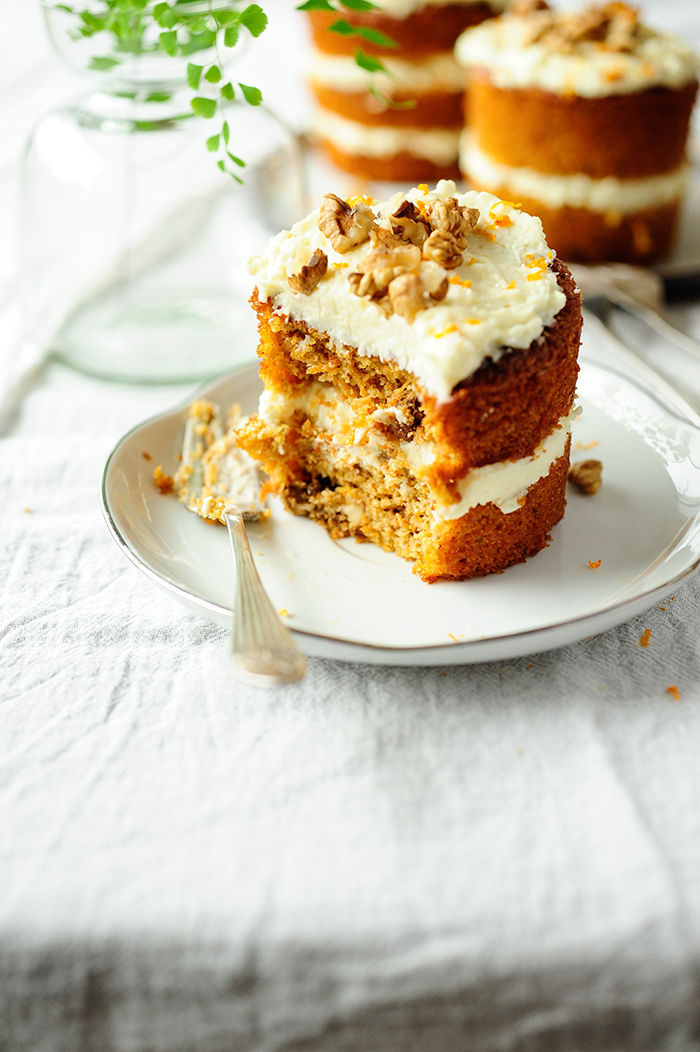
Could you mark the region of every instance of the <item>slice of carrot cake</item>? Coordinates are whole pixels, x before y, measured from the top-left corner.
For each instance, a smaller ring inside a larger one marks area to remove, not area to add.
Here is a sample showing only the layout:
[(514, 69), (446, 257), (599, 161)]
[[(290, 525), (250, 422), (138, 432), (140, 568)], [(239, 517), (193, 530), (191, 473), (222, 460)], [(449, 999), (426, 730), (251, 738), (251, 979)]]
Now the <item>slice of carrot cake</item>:
[(563, 514), (581, 320), (579, 296), (569, 272), (547, 247), (539, 221), (487, 192), (457, 194), (454, 182), (442, 181), (432, 193), (425, 184), (381, 203), (326, 194), (318, 211), (272, 239), (265, 255), (250, 264), (257, 283), (252, 302), (259, 315), (261, 375), (266, 386), (257, 412), (239, 434), (239, 445), (262, 463), (269, 477), (269, 491), (280, 495), (289, 510), (320, 522), (333, 537), (356, 536), (414, 561), (414, 569), (424, 580), (463, 579), (500, 570), (540, 551)]

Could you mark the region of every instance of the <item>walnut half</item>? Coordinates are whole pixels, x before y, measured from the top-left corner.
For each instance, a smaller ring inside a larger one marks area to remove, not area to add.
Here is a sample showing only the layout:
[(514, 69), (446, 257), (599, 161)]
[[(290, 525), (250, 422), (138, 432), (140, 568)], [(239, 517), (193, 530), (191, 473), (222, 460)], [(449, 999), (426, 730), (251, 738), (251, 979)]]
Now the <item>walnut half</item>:
[(568, 475), (568, 481), (585, 495), (593, 495), (599, 490), (602, 483), (602, 464), (599, 460), (591, 459), (571, 464)]
[(368, 206), (359, 201), (353, 208), (344, 200), (334, 194), (330, 193), (324, 196), (321, 202), (318, 224), (319, 229), (327, 236), (336, 252), (344, 254), (368, 239), (375, 220), (374, 214)]

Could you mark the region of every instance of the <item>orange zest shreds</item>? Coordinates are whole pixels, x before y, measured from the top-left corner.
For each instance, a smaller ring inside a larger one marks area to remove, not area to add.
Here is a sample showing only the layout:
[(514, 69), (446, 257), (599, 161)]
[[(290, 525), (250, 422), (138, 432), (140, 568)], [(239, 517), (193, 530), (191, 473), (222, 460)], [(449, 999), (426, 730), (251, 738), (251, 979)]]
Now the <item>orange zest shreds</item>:
[(510, 216), (506, 215), (501, 216), (496, 218), (493, 224), (496, 227), (507, 227), (513, 225), (513, 222)]
[(651, 630), (647, 628), (644, 631), (639, 641), (639, 645), (643, 647), (648, 647), (650, 644)]
[(575, 444), (575, 449), (580, 450), (589, 450), (594, 448), (599, 444), (599, 440), (592, 440), (591, 442), (585, 443), (578, 441)]
[(530, 281), (540, 280), (543, 276), (542, 272), (539, 271), (534, 273), (527, 275), (527, 280)]
[(681, 696), (677, 686), (673, 685), (666, 688), (666, 693), (670, 695), (674, 700), (678, 702), (681, 700)]
[(142, 451), (142, 457), (147, 461), (151, 461), (152, 459), (152, 455), (151, 457), (150, 453), (144, 451), (143, 453)]
[(161, 494), (166, 494), (172, 492), (174, 485), (174, 480), (171, 476), (164, 473), (160, 464), (154, 469), (153, 476), (155, 484)]
[(348, 204), (352, 206), (356, 205), (359, 201), (369, 206), (374, 203), (374, 199), (370, 196), (362, 194), (359, 194), (348, 198)]
[(588, 560), (588, 564), (589, 568), (593, 570), (597, 569), (601, 566), (602, 558), (595, 561)]
[(30, 507), (25, 507), (24, 510), (25, 513), (31, 514), (32, 510)]
[(423, 194), (427, 194), (429, 191), (429, 187), (426, 183), (422, 183), (418, 184), (417, 189), (421, 191)]
[(448, 328), (441, 332), (434, 333), (435, 338), (440, 338), (445, 336), (453, 332), (459, 332), (458, 327), (452, 323)]
[(336, 269), (348, 268), (349, 264), (346, 262), (332, 262), (331, 266)]
[(467, 279), (463, 279), (458, 276), (454, 276), (448, 279), (448, 283), (461, 287), (470, 288), (472, 285), (471, 281)]
[(506, 287), (507, 290), (513, 289), (517, 286), (514, 280), (513, 279)]
[(278, 610), (278, 615), (281, 617), (288, 617), (289, 615), (288, 611), (286, 608), (282, 608)]
[(468, 324), (473, 325), (477, 325), (481, 323), (481, 319), (477, 318), (467, 318), (466, 320)]
[(547, 268), (547, 262), (544, 256), (535, 258), (534, 254), (527, 254), (525, 260), (525, 265), (530, 268), (545, 269)]
[(662, 611), (666, 611), (667, 608), (664, 606), (659, 606), (659, 610)]
[(429, 213), (427, 207), (424, 202), (420, 201), (415, 202), (415, 207), (423, 219), (427, 221), (429, 220)]
[(476, 232), (487, 238), (488, 240), (492, 241), (496, 241), (496, 234), (492, 230), (485, 228), (477, 228)]

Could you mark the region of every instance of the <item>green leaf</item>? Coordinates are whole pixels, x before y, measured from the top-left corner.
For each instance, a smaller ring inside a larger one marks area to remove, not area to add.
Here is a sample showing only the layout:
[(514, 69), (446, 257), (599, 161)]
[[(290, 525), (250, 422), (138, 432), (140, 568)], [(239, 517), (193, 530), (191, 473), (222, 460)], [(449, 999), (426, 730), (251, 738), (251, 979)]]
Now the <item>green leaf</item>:
[(238, 166), (242, 168), (246, 168), (246, 163), (240, 158), (227, 151), (227, 155), (230, 159), (232, 161)]
[(406, 110), (415, 108), (416, 104), (416, 100), (405, 100), (401, 102), (397, 102), (385, 96), (369, 83), (368, 89), (371, 94), (386, 107), (393, 110)]
[(346, 8), (356, 11), (364, 11), (375, 10), (377, 9), (377, 5), (367, 0), (340, 0), (341, 4)]
[(198, 91), (203, 70), (204, 67), (192, 63), (188, 63), (187, 68), (187, 81), (190, 88), (194, 91)]
[(380, 72), (385, 72), (386, 68), (381, 60), (369, 55), (360, 49), (357, 49), (354, 56), (356, 64), (361, 68), (371, 73)]
[(356, 27), (354, 30), (355, 35), (367, 40), (376, 45), (384, 48), (397, 49), (399, 46), (397, 42), (382, 32), (366, 27)]
[(303, 11), (314, 11), (318, 10), (325, 11), (334, 11), (336, 10), (329, 0), (305, 0), (305, 2), (297, 5), (296, 10)]
[(225, 164), (223, 160), (219, 160), (218, 162), (217, 160), (217, 167), (219, 167), (222, 172), (226, 172)]
[(216, 100), (204, 97), (198, 96), (191, 100), (191, 105), (193, 110), (197, 115), (206, 119), (211, 119), (215, 116), (217, 105)]
[(173, 58), (177, 53), (177, 31), (167, 31), (161, 33), (159, 38), (161, 49)]
[(148, 94), (145, 100), (147, 102), (166, 102), (170, 100), (172, 96), (170, 93), (162, 92), (155, 91)]
[(238, 24), (240, 20), (240, 15), (238, 12), (228, 11), (223, 11), (214, 13), (214, 17), (219, 26), (223, 27), (233, 23)]
[(231, 25), (226, 28), (224, 34), (224, 45), (229, 48), (234, 47), (238, 41), (239, 37), (239, 27), (236, 25)]
[(239, 81), (239, 86), (247, 103), (253, 106), (257, 106), (261, 104), (262, 100), (262, 92), (258, 88), (244, 84)]
[(329, 28), (330, 30), (344, 36), (350, 36), (355, 35), (357, 29), (342, 18), (334, 23)]
[(228, 82), (222, 86), (220, 90), (220, 93), (222, 97), (229, 101), (233, 101), (235, 97), (235, 92), (233, 86), (231, 82)]
[(256, 38), (260, 36), (267, 26), (268, 22), (267, 16), (258, 4), (251, 4), (240, 13), (240, 22), (248, 29), (252, 36)]
[(228, 122), (224, 121), (222, 128), (222, 135), (224, 140), (224, 144), (228, 146), (230, 134), (230, 130)]
[(204, 75), (206, 81), (213, 84), (218, 83), (222, 78), (221, 72), (218, 66), (212, 65)]
[(165, 9), (157, 20), (159, 24), (165, 28), (172, 28), (177, 25), (178, 21), (177, 16), (170, 7), (166, 3)]
[(220, 142), (220, 135), (218, 134), (207, 139), (206, 142), (207, 150), (210, 152), (217, 152), (219, 148)]
[(119, 65), (119, 61), (111, 58), (99, 56), (94, 56), (90, 61), (88, 65), (89, 68), (98, 71), (107, 71)]

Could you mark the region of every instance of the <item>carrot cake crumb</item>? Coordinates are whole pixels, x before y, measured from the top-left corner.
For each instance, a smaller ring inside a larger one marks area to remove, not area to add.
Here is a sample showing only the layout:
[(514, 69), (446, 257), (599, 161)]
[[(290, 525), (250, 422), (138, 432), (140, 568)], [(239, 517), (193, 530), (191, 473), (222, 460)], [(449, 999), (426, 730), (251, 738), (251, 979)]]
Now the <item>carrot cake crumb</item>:
[(666, 688), (666, 692), (676, 701), (680, 701), (681, 699), (680, 693), (677, 686), (673, 685)]
[(153, 459), (152, 458), (151, 454), (145, 451), (142, 452), (142, 456), (146, 461), (150, 461)]
[(173, 491), (174, 481), (173, 477), (164, 473), (160, 464), (154, 469), (153, 476), (155, 484), (161, 494), (167, 494)]
[(644, 630), (643, 634), (640, 638), (639, 645), (643, 647), (648, 647), (650, 644), (651, 630), (647, 628)]

